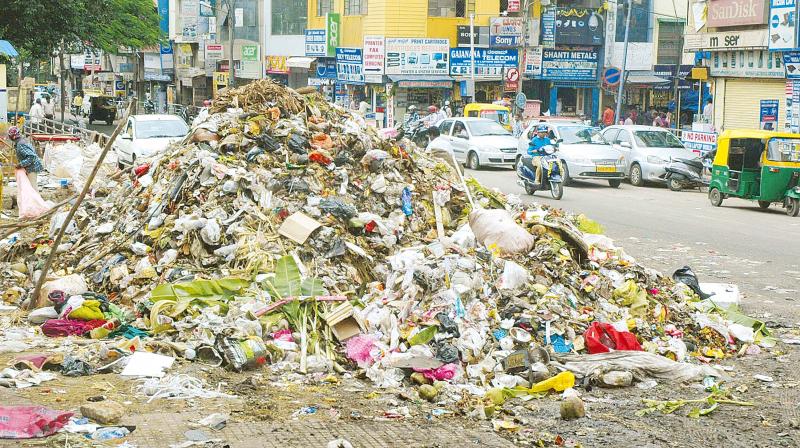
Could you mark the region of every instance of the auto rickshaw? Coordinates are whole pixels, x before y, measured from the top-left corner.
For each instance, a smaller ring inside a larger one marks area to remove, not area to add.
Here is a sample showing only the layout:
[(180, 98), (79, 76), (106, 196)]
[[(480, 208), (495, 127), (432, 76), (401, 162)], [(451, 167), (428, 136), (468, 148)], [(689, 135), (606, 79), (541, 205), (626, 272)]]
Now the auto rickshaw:
[(511, 112), (509, 108), (501, 105), (482, 103), (469, 103), (464, 108), (464, 117), (474, 117), (487, 118), (498, 122), (505, 128), (510, 131), (512, 130), (511, 119)]
[(100, 96), (90, 96), (90, 109), (88, 119), (89, 125), (94, 121), (104, 121), (110, 126), (116, 118), (117, 112), (117, 106), (114, 97), (102, 95)]
[(718, 148), (713, 163), (712, 176), (709, 188), (709, 198), (713, 206), (721, 206), (723, 200), (729, 197), (737, 197), (757, 201), (760, 208), (766, 209), (773, 203), (781, 203), (788, 215), (795, 217), (800, 213), (800, 188), (798, 184), (800, 177), (800, 134), (785, 133), (760, 130), (730, 130), (722, 133), (718, 139)]

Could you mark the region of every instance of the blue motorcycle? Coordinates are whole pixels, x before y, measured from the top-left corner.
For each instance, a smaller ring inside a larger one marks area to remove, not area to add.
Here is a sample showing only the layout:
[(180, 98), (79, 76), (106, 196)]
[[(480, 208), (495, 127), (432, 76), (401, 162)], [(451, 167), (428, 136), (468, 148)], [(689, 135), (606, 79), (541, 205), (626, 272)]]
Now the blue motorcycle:
[(537, 191), (550, 191), (551, 195), (554, 199), (559, 200), (563, 197), (563, 183), (561, 162), (556, 155), (557, 149), (555, 146), (549, 145), (542, 148), (546, 155), (540, 157), (541, 165), (541, 182), (536, 182), (536, 168), (532, 164), (532, 156), (526, 155), (521, 158), (517, 166), (518, 183), (523, 186), (527, 194), (532, 195)]

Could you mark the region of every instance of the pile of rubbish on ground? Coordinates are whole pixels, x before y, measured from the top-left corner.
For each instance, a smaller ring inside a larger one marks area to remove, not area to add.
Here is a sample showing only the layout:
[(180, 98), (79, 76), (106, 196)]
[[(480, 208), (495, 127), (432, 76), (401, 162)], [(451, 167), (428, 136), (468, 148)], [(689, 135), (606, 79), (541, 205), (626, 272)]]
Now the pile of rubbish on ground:
[[(626, 385), (641, 381), (693, 381), (722, 374), (707, 363), (770, 343), (765, 326), (704, 295), (689, 268), (676, 272), (676, 281), (637, 264), (589, 218), (541, 205), (530, 205), (462, 177), (450, 161), (433, 157), (407, 141), (384, 140), (357, 115), (325, 101), (318, 93), (291, 90), (266, 80), (224, 91), (184, 141), (151, 162), (135, 168), (117, 188), (82, 205), (59, 247), (51, 240), (66, 218), (66, 208), (11, 234), (0, 233), (4, 343), (23, 347), (33, 335), (94, 339), (96, 343), (64, 344), (55, 362), (63, 375), (83, 375), (105, 370), (160, 378), (176, 359), (213, 365), (239, 371), (264, 367), (303, 373), (357, 372), (380, 389), (415, 384), (423, 398), (458, 396), (469, 414), (485, 418), (508, 398), (569, 389), (577, 384)], [(35, 281), (50, 250), (59, 251), (40, 296), (47, 300), (25, 313)], [(40, 364), (29, 374), (9, 372), (0, 384), (13, 387), (42, 381)]]

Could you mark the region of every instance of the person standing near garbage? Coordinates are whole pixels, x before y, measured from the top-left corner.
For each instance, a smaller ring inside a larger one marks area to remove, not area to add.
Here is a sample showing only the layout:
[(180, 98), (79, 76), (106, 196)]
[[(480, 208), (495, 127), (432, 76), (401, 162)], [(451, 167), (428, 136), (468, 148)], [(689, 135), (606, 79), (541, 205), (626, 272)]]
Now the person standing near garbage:
[(7, 134), (9, 138), (13, 143), (18, 163), (17, 168), (25, 169), (28, 178), (34, 189), (38, 191), (38, 173), (43, 171), (43, 167), (42, 162), (32, 144), (25, 138), (21, 134), (20, 130), (15, 125), (8, 129)]
[(41, 122), (41, 120), (45, 115), (43, 107), (41, 103), (41, 98), (37, 98), (34, 103), (29, 112), (29, 115), (31, 124), (37, 124)]
[(42, 104), (44, 112), (44, 118), (49, 120), (53, 120), (55, 116), (55, 101), (50, 95), (46, 95)]

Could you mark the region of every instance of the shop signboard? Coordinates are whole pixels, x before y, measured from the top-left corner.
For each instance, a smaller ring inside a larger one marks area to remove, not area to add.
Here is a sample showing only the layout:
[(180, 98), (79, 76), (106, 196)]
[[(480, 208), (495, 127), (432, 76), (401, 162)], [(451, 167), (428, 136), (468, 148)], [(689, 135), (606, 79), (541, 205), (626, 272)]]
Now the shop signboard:
[(737, 30), (725, 32), (702, 33), (688, 34), (685, 36), (684, 49), (688, 51), (706, 51), (710, 50), (727, 51), (736, 51), (744, 49), (763, 48), (767, 48), (770, 40), (770, 33), (765, 29), (758, 30)]
[(265, 56), (265, 64), (266, 72), (270, 74), (289, 74), (289, 69), (287, 66), (287, 56)]
[(318, 78), (327, 79), (337, 79), (336, 64), (335, 58), (323, 58), (317, 60), (316, 74)]
[(771, 0), (768, 24), (769, 36), (769, 51), (782, 51), (792, 49), (796, 47), (796, 11), (797, 7), (796, 0)]
[(583, 45), (598, 46), (603, 44), (604, 34), (604, 22), (601, 15), (595, 10), (586, 8), (559, 8), (556, 13), (556, 18), (555, 45)]
[(385, 38), (382, 36), (364, 36), (363, 51), (364, 65), (363, 70), (366, 75), (382, 75), (384, 72), (385, 46)]
[[(489, 47), (489, 26), (474, 26), (474, 47)], [(457, 46), (462, 47), (469, 47), (471, 43), (470, 30), (470, 26), (466, 25), (459, 25), (457, 28)]]
[(242, 45), (241, 48), (240, 60), (238, 73), (236, 73), (239, 78), (254, 79), (260, 79), (262, 76), (263, 65), (260, 59), (260, 45)]
[(783, 61), (785, 73), (785, 78), (794, 80), (800, 78), (800, 51), (792, 51), (788, 52), (783, 52)]
[(776, 100), (760, 100), (760, 129), (778, 130), (778, 116), (779, 100), (775, 99)]
[(160, 44), (161, 73), (169, 78), (174, 74), (174, 51), (172, 41), (168, 41), (170, 42)]
[(326, 35), (326, 30), (322, 29), (307, 29), (305, 32), (305, 56), (312, 57), (323, 57), (327, 56)]
[(211, 77), (216, 67), (216, 63), (224, 58), (224, 48), (222, 44), (206, 44), (205, 47), (205, 59), (204, 57), (206, 75)]
[(339, 45), (340, 41), (341, 28), (340, 21), (340, 15), (337, 13), (326, 13), (326, 56), (331, 57), (335, 57), (337, 53), (337, 49)]
[(520, 12), (521, 8), (521, 0), (508, 0), (507, 3), (507, 7), (506, 11), (510, 13), (515, 13)]
[(158, 6), (157, 10), (159, 15), (159, 27), (162, 32), (168, 35), (169, 31), (169, 0), (158, 0)]
[[(493, 77), (500, 80), (504, 73), (504, 69), (518, 66), (518, 50), (514, 49), (482, 49), (475, 48), (475, 77)], [(471, 65), (471, 52), (469, 48), (450, 48), (450, 74), (453, 76), (469, 76)]]
[(520, 17), (496, 17), (490, 19), (490, 47), (521, 47), (524, 27), (524, 18)]
[(180, 11), (180, 21), (181, 31), (180, 35), (183, 41), (197, 41), (198, 35), (197, 31), (198, 27), (199, 8), (200, 8), (198, 0), (182, 0)]
[(216, 4), (216, 0), (200, 0), (200, 17), (214, 17), (215, 15)]
[(540, 77), (542, 72), (542, 62), (543, 48), (540, 44), (539, 46), (530, 47), (525, 50), (524, 61), (524, 74), (533, 77)]
[(782, 53), (770, 52), (767, 50), (749, 50), (736, 52), (726, 51), (713, 52), (710, 64), (710, 76), (715, 77), (772, 78), (784, 78), (785, 74), (783, 66), (783, 58)]
[(544, 48), (555, 48), (556, 24), (556, 7), (547, 7), (542, 11), (541, 43)]
[(670, 80), (670, 83), (664, 84), (654, 85), (653, 88), (656, 91), (669, 91), (674, 89), (674, 81), (677, 74), (677, 65), (671, 64), (655, 64), (653, 68), (654, 75), (662, 78)]
[(597, 50), (559, 49), (544, 49), (542, 59), (542, 79), (553, 80), (578, 81), (593, 81), (597, 79), (599, 55)]
[(449, 75), (449, 39), (411, 38), (387, 38), (385, 42), (386, 53), (385, 62), (385, 74), (390, 75)]
[(342, 82), (350, 84), (364, 84), (365, 80), (363, 70), (363, 54), (361, 48), (352, 48), (338, 47), (336, 50), (336, 63), (337, 79)]
[(764, 25), (767, 20), (768, 3), (761, 0), (714, 0), (707, 3), (708, 7), (706, 26), (710, 28), (717, 28), (734, 27), (750, 25)]
[(717, 133), (700, 132), (684, 130), (681, 134), (681, 139), (685, 147), (700, 155), (704, 155), (710, 151), (716, 150), (717, 142)]

